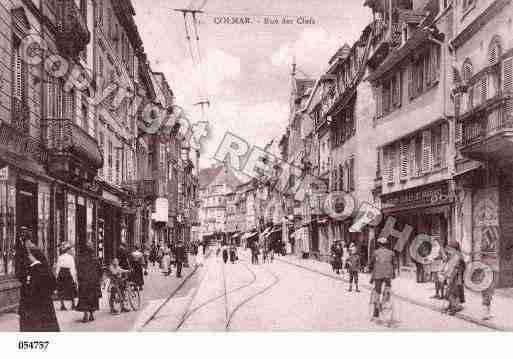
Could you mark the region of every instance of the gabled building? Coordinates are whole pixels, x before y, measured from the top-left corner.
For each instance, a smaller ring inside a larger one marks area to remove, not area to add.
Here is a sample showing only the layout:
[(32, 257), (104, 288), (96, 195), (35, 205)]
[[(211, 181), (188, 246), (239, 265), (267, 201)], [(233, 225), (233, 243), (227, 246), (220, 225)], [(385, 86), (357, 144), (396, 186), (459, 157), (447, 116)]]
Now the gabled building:
[[(373, 123), (376, 134), (374, 141), (378, 148), (377, 174), (375, 192), (376, 202), (380, 204), (383, 214), (395, 218), (395, 229), (402, 230), (406, 224), (414, 228), (411, 238), (420, 233), (428, 234), (437, 239), (445, 246), (451, 238), (455, 238), (453, 231), (453, 198), (450, 194), (452, 190), (453, 160), (451, 153), (451, 134), (454, 129), (454, 120), (450, 96), (452, 59), (449, 44), (452, 32), (452, 8), (442, 8), (438, 0), (422, 1), (395, 1), (391, 0), (383, 8), (377, 1), (368, 2), (378, 20), (374, 24), (373, 32), (379, 31), (384, 26), (384, 34), (373, 42), (370, 58), (372, 70), (367, 80), (371, 82), (376, 105)], [(410, 267), (415, 264), (409, 255), (408, 245), (400, 253), (400, 264), (404, 267)]]

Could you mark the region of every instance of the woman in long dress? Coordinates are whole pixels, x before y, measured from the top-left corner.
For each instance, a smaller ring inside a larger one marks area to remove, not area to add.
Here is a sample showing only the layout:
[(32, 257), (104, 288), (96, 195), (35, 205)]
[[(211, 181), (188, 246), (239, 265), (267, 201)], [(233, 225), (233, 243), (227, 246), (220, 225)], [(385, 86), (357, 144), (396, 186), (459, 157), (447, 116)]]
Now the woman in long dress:
[(196, 265), (199, 266), (203, 266), (204, 262), (203, 248), (203, 244), (200, 243), (197, 250), (196, 259)]
[(61, 308), (59, 310), (66, 311), (65, 301), (71, 301), (71, 309), (75, 310), (75, 299), (77, 296), (77, 287), (76, 289), (77, 278), (75, 260), (72, 254), (72, 247), (68, 244), (64, 244), (61, 250), (61, 254), (58, 259), (56, 269), (58, 297), (61, 303)]
[(94, 313), (99, 310), (99, 298), (102, 296), (101, 291), (102, 270), (99, 262), (97, 258), (95, 258), (93, 245), (90, 241), (78, 257), (78, 282), (79, 286), (78, 291), (78, 299), (77, 311), (83, 312), (83, 317), (82, 322), (95, 321)]
[(19, 309), (20, 321), (20, 332), (57, 332), (60, 330), (53, 303), (52, 294), (56, 287), (56, 280), (42, 251), (37, 248), (34, 247), (26, 249), (26, 255), (29, 263), (22, 285)]

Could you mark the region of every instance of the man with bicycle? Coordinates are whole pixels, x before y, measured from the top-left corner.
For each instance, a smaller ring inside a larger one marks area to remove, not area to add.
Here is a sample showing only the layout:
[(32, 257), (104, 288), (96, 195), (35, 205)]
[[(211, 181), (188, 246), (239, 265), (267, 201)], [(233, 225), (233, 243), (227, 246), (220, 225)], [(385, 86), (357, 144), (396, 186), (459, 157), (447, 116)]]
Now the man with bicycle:
[(395, 276), (395, 256), (393, 251), (387, 248), (388, 242), (386, 238), (382, 237), (377, 240), (377, 248), (372, 256), (370, 265), (372, 269), (371, 283), (374, 283), (374, 306), (373, 319), (379, 317), (380, 311), (380, 303), (379, 299), (381, 295), (383, 286), (391, 288), (391, 283)]

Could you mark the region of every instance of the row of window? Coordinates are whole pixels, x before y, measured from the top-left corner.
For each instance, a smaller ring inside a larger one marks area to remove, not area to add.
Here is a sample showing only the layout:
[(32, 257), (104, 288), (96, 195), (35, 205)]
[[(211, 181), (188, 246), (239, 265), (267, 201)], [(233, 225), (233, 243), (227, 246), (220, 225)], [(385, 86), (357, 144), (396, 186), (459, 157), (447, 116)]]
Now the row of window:
[(355, 107), (355, 101), (347, 106), (345, 110), (334, 116), (332, 126), (332, 140), (331, 142), (334, 147), (337, 147), (342, 145), (348, 140), (356, 134)]
[(383, 148), (378, 157), (378, 179), (381, 175), (385, 183), (392, 184), (400, 180), (406, 180), (410, 178), (414, 178), (447, 167), (447, 152), (449, 140), (449, 129), (448, 124), (444, 123), (425, 130), (421, 131), (410, 137), (396, 142)]
[(438, 82), (440, 74), (440, 48), (436, 45), (431, 45), (428, 50), (416, 56), (406, 68), (406, 70), (400, 69), (382, 81), (376, 88), (376, 117), (379, 118), (385, 116), (396, 109), (401, 107), (403, 99), (403, 83), (404, 75), (407, 74), (408, 98), (411, 100), (419, 96), (428, 90)]

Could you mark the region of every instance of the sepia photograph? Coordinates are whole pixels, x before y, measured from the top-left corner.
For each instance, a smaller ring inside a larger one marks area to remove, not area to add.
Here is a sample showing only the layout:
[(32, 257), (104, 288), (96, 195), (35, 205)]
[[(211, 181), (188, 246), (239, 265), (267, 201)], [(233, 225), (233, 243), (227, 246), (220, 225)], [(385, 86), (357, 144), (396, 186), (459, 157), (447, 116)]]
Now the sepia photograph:
[[(45, 351), (58, 343), (54, 333), (124, 333), (155, 339), (159, 333), (264, 333), (365, 333), (369, 338), (410, 332), (483, 333), (513, 332), (513, 0), (0, 0), (0, 340), (14, 334), (16, 351)], [(162, 343), (174, 336), (157, 339)]]

